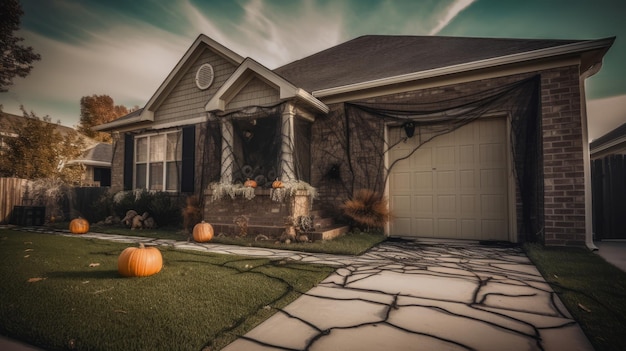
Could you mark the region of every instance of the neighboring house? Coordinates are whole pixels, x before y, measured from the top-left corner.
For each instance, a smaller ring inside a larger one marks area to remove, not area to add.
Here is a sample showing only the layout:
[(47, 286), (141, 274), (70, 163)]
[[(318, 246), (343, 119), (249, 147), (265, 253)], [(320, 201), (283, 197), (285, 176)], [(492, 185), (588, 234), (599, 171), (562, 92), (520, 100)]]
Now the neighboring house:
[[(84, 164), (86, 172), (84, 179), (88, 180), (87, 184), (94, 185), (95, 180), (100, 181), (101, 186), (105, 186), (99, 178), (104, 179), (106, 186), (110, 185), (111, 149), (111, 144), (103, 144), (102, 146), (96, 141), (83, 135), (81, 135), (85, 145), (85, 152), (81, 158), (81, 162), (69, 161), (68, 164)], [(27, 117), (1, 112), (0, 113), (0, 157), (6, 152), (6, 141), (10, 138), (17, 138), (16, 127), (24, 123)], [(77, 133), (75, 129), (56, 123), (55, 130), (63, 137), (70, 133)]]
[(84, 170), (83, 175), (80, 186), (94, 186), (103, 187), (111, 185), (111, 170), (112, 148), (111, 144), (101, 142), (85, 150), (79, 158), (67, 162), (67, 165), (80, 165)]
[(611, 155), (626, 155), (626, 123), (625, 123), (593, 141), (589, 145), (592, 160), (599, 159)]
[[(402, 237), (489, 240), (516, 242), (539, 240), (548, 245), (592, 245), (590, 167), (586, 124), (585, 79), (600, 71), (602, 60), (616, 38), (592, 40), (506, 39), (420, 36), (363, 36), (272, 70), (249, 58), (244, 58), (203, 34), (198, 37), (143, 108), (95, 129), (112, 132), (114, 140), (111, 187), (113, 191), (143, 188), (185, 195), (196, 194), (204, 198), (206, 219), (227, 222), (228, 216), (216, 217), (221, 208), (213, 205), (210, 183), (231, 184), (253, 178), (267, 188), (273, 179), (307, 181), (319, 191), (314, 206), (340, 217), (340, 205), (359, 189), (371, 189), (387, 196), (394, 217), (385, 230), (389, 235)], [(230, 216), (252, 212), (243, 205)]]
[(589, 146), (591, 155), (592, 169), (593, 215), (593, 230), (596, 240), (609, 239), (626, 239), (626, 123), (591, 142)]

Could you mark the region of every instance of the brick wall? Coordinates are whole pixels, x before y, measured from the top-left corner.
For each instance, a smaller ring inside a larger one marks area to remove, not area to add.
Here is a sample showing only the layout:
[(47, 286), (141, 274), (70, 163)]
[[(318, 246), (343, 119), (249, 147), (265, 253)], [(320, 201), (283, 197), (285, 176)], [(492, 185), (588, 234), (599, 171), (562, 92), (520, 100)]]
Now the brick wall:
[(542, 74), (542, 120), (544, 160), (544, 167), (545, 245), (585, 245), (585, 218), (584, 173), (582, 135), (580, 94), (578, 72), (578, 66), (572, 66), (563, 69), (547, 71)]
[(113, 135), (113, 152), (111, 168), (111, 185), (110, 190), (113, 194), (123, 190), (124, 158), (124, 148), (125, 144), (124, 139), (124, 135), (121, 133)]
[[(582, 133), (578, 71), (577, 66), (541, 71), (542, 112), (544, 163), (543, 171), (545, 176), (544, 210), (545, 222), (544, 240), (546, 245), (583, 245), (585, 241), (585, 218)], [(345, 120), (343, 104), (333, 104), (329, 116), (317, 119), (313, 125), (312, 146), (312, 185), (318, 188), (320, 197), (318, 201), (321, 205), (339, 214), (339, 205), (350, 196), (354, 183), (364, 183), (360, 178), (369, 177), (381, 182), (382, 173), (359, 170), (348, 164), (346, 152)], [(454, 85), (413, 91), (367, 99), (367, 102), (381, 103), (426, 102), (441, 100), (443, 94), (448, 98), (464, 96), (474, 92), (517, 81), (530, 77), (533, 74), (521, 74)], [(354, 142), (354, 130), (351, 130), (352, 141), (350, 146), (351, 156), (361, 158), (355, 163), (360, 164), (368, 162), (368, 158), (379, 157), (369, 149), (363, 150), (363, 146), (378, 148), (383, 151), (384, 143), (382, 139), (375, 144), (365, 144)], [(518, 237), (522, 240), (521, 226), (522, 222), (520, 196), (516, 194)], [(339, 178), (328, 177), (332, 167), (339, 167)]]

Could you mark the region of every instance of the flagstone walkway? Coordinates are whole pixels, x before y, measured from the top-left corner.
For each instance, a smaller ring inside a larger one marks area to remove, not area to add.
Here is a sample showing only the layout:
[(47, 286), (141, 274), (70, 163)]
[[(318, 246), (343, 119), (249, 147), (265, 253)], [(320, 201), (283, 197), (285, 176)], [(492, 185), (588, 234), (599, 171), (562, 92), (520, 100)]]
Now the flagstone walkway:
[(519, 248), (512, 246), (483, 246), (476, 243), (423, 241), (411, 242), (385, 242), (359, 257), (306, 253), (289, 251), (176, 241), (93, 233), (87, 233), (80, 237), (168, 246), (179, 249), (295, 260), (336, 266), (337, 270), (317, 286), (222, 350), (228, 351), (315, 350), (535, 350), (555, 351), (594, 350), (585, 335), (536, 268)]

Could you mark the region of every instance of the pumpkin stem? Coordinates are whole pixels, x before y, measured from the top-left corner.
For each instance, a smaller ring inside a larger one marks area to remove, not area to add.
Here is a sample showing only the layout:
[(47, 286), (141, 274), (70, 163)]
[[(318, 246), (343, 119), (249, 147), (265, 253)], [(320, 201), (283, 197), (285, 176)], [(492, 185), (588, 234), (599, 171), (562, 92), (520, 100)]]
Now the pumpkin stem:
[(145, 247), (143, 243), (139, 243), (139, 247), (140, 249), (144, 249)]

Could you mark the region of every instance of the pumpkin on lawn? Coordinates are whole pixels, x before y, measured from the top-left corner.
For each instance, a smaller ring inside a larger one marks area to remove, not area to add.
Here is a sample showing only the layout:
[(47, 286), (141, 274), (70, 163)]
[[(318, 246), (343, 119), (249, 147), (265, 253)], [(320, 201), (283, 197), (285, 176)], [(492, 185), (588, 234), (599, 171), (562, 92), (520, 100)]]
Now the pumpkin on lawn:
[(78, 217), (80, 218), (73, 219), (70, 223), (69, 227), (70, 233), (75, 234), (83, 234), (88, 232), (89, 230), (89, 222), (85, 219)]
[(207, 242), (213, 239), (214, 234), (214, 230), (211, 224), (203, 221), (194, 226), (193, 231), (193, 237), (196, 242)]
[(163, 264), (161, 252), (155, 247), (145, 247), (143, 243), (140, 243), (139, 247), (129, 247), (123, 250), (118, 259), (118, 271), (122, 276), (129, 277), (146, 277), (160, 272)]

